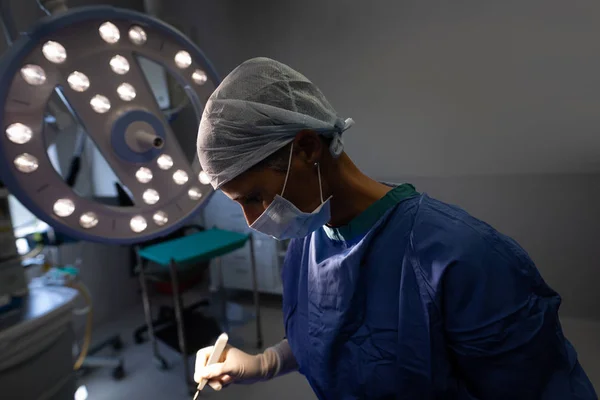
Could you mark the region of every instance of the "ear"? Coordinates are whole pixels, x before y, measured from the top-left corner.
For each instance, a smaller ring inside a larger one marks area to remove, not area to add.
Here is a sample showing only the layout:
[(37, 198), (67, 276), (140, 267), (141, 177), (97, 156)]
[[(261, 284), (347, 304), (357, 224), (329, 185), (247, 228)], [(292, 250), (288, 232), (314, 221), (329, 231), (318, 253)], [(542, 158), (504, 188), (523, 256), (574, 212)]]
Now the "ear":
[(309, 130), (304, 130), (298, 133), (294, 141), (294, 154), (300, 158), (300, 159), (308, 164), (314, 164), (320, 161), (324, 151), (324, 144), (319, 135), (315, 131)]

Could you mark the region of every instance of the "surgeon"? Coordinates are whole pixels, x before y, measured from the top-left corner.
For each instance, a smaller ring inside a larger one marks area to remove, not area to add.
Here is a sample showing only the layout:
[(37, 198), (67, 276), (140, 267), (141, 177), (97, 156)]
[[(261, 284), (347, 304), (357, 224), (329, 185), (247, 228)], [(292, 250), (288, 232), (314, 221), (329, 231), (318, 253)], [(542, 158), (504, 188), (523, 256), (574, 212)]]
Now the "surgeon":
[[(229, 384), (265, 381), (296, 370), (305, 376), (319, 399), (332, 399), (587, 400), (598, 399), (591, 384), (578, 361), (576, 351), (563, 334), (558, 315), (561, 298), (544, 281), (530, 257), (515, 241), (460, 209), (417, 192), (410, 184), (393, 185), (381, 183), (363, 174), (344, 151), (342, 136), (354, 121), (340, 118), (319, 89), (307, 78), (284, 64), (263, 57), (246, 61), (228, 75), (207, 102), (199, 128), (197, 146), (200, 163), (215, 187), (241, 206), (249, 227), (280, 240), (291, 239), (283, 270), (283, 310), (286, 338), (256, 356), (228, 346), (219, 363), (196, 369), (195, 381), (205, 378), (216, 391)], [(367, 132), (379, 146), (385, 145), (385, 135), (402, 133)], [(204, 365), (212, 349), (198, 351), (199, 365)], [(377, 155), (375, 147), (362, 150)]]

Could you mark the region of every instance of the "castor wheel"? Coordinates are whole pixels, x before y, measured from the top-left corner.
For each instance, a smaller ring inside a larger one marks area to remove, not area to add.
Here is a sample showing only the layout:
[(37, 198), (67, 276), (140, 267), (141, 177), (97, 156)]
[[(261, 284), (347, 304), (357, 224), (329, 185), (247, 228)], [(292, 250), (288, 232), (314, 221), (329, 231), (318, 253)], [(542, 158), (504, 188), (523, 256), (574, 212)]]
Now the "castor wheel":
[(119, 337), (118, 337), (112, 342), (112, 346), (113, 350), (118, 351), (122, 349), (123, 347), (123, 342), (121, 338)]
[(169, 366), (167, 362), (161, 357), (154, 357), (154, 361), (157, 366), (160, 370), (168, 370), (169, 368)]
[(112, 373), (113, 378), (116, 380), (122, 380), (125, 376), (125, 371), (123, 365), (120, 365), (114, 369)]

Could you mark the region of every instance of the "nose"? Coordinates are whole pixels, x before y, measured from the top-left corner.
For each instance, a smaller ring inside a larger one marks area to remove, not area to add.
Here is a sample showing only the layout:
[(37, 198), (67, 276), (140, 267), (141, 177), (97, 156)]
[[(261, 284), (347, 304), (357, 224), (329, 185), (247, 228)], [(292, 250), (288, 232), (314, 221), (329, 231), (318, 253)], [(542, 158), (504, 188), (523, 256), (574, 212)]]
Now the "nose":
[(262, 213), (263, 211), (264, 213), (264, 208), (260, 207), (246, 207), (242, 206), (242, 210), (248, 226), (251, 226)]

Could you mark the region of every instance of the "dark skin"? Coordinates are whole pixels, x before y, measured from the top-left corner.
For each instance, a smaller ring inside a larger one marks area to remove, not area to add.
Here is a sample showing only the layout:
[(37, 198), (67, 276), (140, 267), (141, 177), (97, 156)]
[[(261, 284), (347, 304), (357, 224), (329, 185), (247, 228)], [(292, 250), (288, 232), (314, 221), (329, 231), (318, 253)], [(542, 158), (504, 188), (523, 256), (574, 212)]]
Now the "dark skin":
[[(319, 188), (317, 162), (320, 167), (324, 201), (331, 196), (331, 218), (328, 225), (337, 227), (345, 225), (386, 194), (391, 188), (368, 177), (359, 170), (345, 152), (337, 159), (333, 158), (326, 144), (315, 131), (305, 130), (298, 133), (293, 143), (293, 155), (287, 184), (283, 197), (289, 200), (301, 211), (311, 213), (321, 204)], [(277, 194), (281, 195), (286, 173), (267, 167), (252, 168), (221, 187), (222, 191), (230, 198), (240, 204), (249, 226), (266, 210)]]

